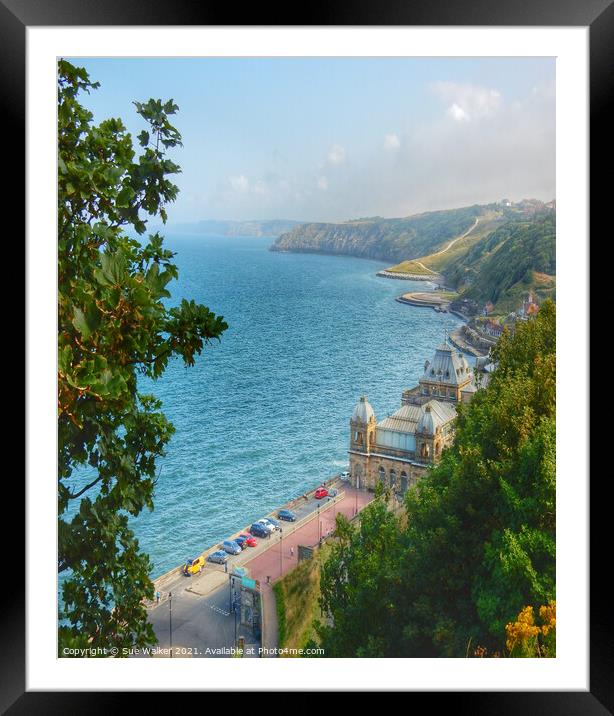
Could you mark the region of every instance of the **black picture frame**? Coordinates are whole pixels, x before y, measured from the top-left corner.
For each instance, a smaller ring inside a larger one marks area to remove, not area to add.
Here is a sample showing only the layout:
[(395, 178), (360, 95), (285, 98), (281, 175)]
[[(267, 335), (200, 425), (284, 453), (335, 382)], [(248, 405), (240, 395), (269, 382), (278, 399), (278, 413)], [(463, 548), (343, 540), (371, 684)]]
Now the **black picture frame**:
[[(506, 0), (505, 4), (484, 0), (384, 0), (364, 2), (323, 3), (301, 8), (301, 18), (290, 16), (286, 10), (269, 10), (258, 3), (241, 10), (241, 25), (484, 26), (584, 26), (590, 28), (590, 171), (591, 181), (590, 212), (594, 226), (609, 207), (610, 182), (602, 178), (609, 176), (612, 143), (611, 114), (606, 111), (608, 97), (614, 96), (614, 0), (533, 0)], [(5, 164), (4, 202), (13, 216), (25, 216), (26, 28), (36, 26), (235, 25), (236, 9), (228, 5), (177, 0), (170, 4), (161, 0), (99, 0), (92, 4), (77, 0), (0, 0), (0, 77), (5, 145), (4, 155), (14, 151), (14, 157)], [(478, 714), (599, 714), (614, 713), (614, 665), (611, 635), (611, 611), (606, 583), (608, 558), (601, 559), (597, 546), (612, 543), (606, 534), (610, 509), (603, 479), (593, 486), (590, 520), (591, 563), (590, 604), (590, 692), (507, 692), (411, 693), (412, 699), (418, 697), (437, 698), (439, 707), (446, 698), (455, 712)], [(25, 584), (20, 582), (20, 565), (25, 563), (25, 550), (20, 554), (7, 544), (5, 556), (15, 567), (0, 616), (1, 649), (0, 656), (0, 709), (11, 714), (95, 713), (125, 707), (129, 694), (78, 692), (25, 692)], [(5, 482), (5, 504), (14, 505), (13, 516), (26, 515), (16, 508), (26, 500), (22, 484), (14, 478)], [(14, 232), (12, 249), (20, 250)], [(139, 712), (146, 707), (139, 695)], [(25, 259), (25, 234), (22, 254), (17, 257)], [(17, 527), (12, 534), (26, 534)]]

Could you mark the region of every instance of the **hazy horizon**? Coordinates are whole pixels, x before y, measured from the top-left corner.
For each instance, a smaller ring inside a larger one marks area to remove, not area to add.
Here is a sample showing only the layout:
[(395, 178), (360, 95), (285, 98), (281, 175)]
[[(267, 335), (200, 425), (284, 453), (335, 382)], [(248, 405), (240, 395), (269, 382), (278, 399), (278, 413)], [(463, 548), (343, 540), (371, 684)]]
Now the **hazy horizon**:
[(101, 88), (81, 97), (98, 122), (110, 116), (121, 117), (135, 138), (142, 126), (131, 102), (155, 98), (175, 100), (180, 111), (171, 119), (183, 136), (184, 145), (170, 155), (183, 169), (174, 179), (181, 191), (176, 202), (169, 206), (169, 225), (205, 221), (255, 221), (272, 220), (340, 222), (367, 216), (397, 217), (476, 204), (532, 198), (550, 202), (555, 196), (555, 58), (70, 58), (73, 63), (85, 67)]
[(430, 213), (440, 211), (459, 209), (475, 205), (484, 205), (495, 204), (499, 202), (503, 199), (509, 199), (513, 204), (525, 200), (529, 201), (536, 200), (548, 203), (557, 199), (554, 195), (549, 198), (541, 198), (533, 196), (524, 196), (517, 198), (506, 196), (493, 201), (477, 202), (473, 202), (460, 206), (456, 205), (439, 209), (432, 209), (422, 212), (416, 212), (402, 216), (384, 216), (380, 215), (348, 217), (348, 218), (335, 221), (327, 221), (315, 219), (299, 219), (287, 216), (279, 217), (270, 217), (266, 216), (259, 218), (251, 217), (240, 219), (229, 217), (214, 218), (212, 217), (204, 217), (190, 221), (171, 221), (165, 226), (172, 227), (173, 225), (190, 224), (195, 224), (207, 222), (230, 223), (269, 222), (275, 221), (282, 222), (291, 222), (299, 224), (306, 223), (345, 223), (358, 220), (380, 218), (386, 220), (401, 219), (406, 218), (424, 213)]

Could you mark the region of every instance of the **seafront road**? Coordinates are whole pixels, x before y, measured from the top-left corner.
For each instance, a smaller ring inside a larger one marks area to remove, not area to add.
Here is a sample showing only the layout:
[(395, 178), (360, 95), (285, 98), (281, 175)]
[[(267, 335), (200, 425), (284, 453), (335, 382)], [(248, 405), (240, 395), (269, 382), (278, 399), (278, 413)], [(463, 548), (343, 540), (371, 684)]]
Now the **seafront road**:
[(343, 494), (338, 502), (328, 505), (326, 500), (316, 501), (315, 510), (312, 506), (311, 518), (292, 531), (292, 523), (288, 523), (289, 529), (284, 528), (281, 533), (277, 532), (270, 536), (270, 547), (246, 562), (251, 577), (265, 583), (268, 576), (272, 581), (277, 580), (298, 563), (298, 545), (313, 546), (318, 544), (320, 537), (325, 537), (334, 530), (337, 513), (350, 519), (373, 499), (373, 493), (359, 490), (349, 487), (342, 487)]
[[(149, 604), (149, 616), (161, 648), (168, 649), (170, 645), (171, 619), (174, 657), (230, 656), (230, 652), (222, 653), (224, 648), (229, 649), (235, 645), (234, 614), (230, 613), (230, 578), (222, 565), (208, 563), (202, 573), (192, 577), (177, 576), (162, 587), (157, 586), (161, 594), (160, 604)], [(297, 523), (281, 522), (282, 530), (274, 533), (268, 538), (259, 538), (257, 548), (248, 548), (228, 561), (228, 573), (236, 566), (247, 567), (250, 578), (260, 580), (264, 599), (264, 617), (269, 623), (266, 628), (268, 645), (277, 645), (276, 633), (271, 634), (270, 629), (276, 630), (276, 619), (270, 619), (274, 608), (274, 598), (267, 577), (272, 583), (298, 564), (298, 545), (313, 546), (334, 530), (336, 515), (341, 514), (350, 519), (373, 499), (373, 493), (357, 490), (340, 482), (338, 486), (339, 496), (316, 501), (313, 496), (292, 508), (298, 518)], [(245, 636), (246, 646), (255, 643), (255, 637), (248, 628), (239, 626), (237, 634)], [(172, 592), (172, 614), (169, 608), (169, 592)]]

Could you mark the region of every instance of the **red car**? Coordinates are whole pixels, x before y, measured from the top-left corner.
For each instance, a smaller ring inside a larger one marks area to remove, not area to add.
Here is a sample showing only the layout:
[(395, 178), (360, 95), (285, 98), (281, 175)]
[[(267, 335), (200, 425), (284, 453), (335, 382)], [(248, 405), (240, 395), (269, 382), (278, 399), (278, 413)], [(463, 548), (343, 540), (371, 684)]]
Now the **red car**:
[(316, 490), (315, 495), (315, 499), (321, 499), (328, 496), (329, 494), (327, 489), (322, 487), (321, 487)]
[(251, 535), (243, 534), (240, 536), (246, 539), (244, 539), (244, 544), (250, 547), (255, 547), (257, 546), (257, 542), (255, 538)]

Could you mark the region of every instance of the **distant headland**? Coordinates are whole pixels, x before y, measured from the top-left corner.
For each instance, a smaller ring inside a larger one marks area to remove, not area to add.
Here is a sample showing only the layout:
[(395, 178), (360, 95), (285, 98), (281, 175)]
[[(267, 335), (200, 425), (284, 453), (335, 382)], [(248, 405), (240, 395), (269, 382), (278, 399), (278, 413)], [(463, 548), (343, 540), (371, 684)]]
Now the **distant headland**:
[(190, 223), (178, 223), (172, 224), (171, 228), (178, 231), (206, 236), (253, 237), (266, 237), (275, 238), (295, 228), (301, 222), (293, 220), (274, 219), (270, 220), (202, 220)]

